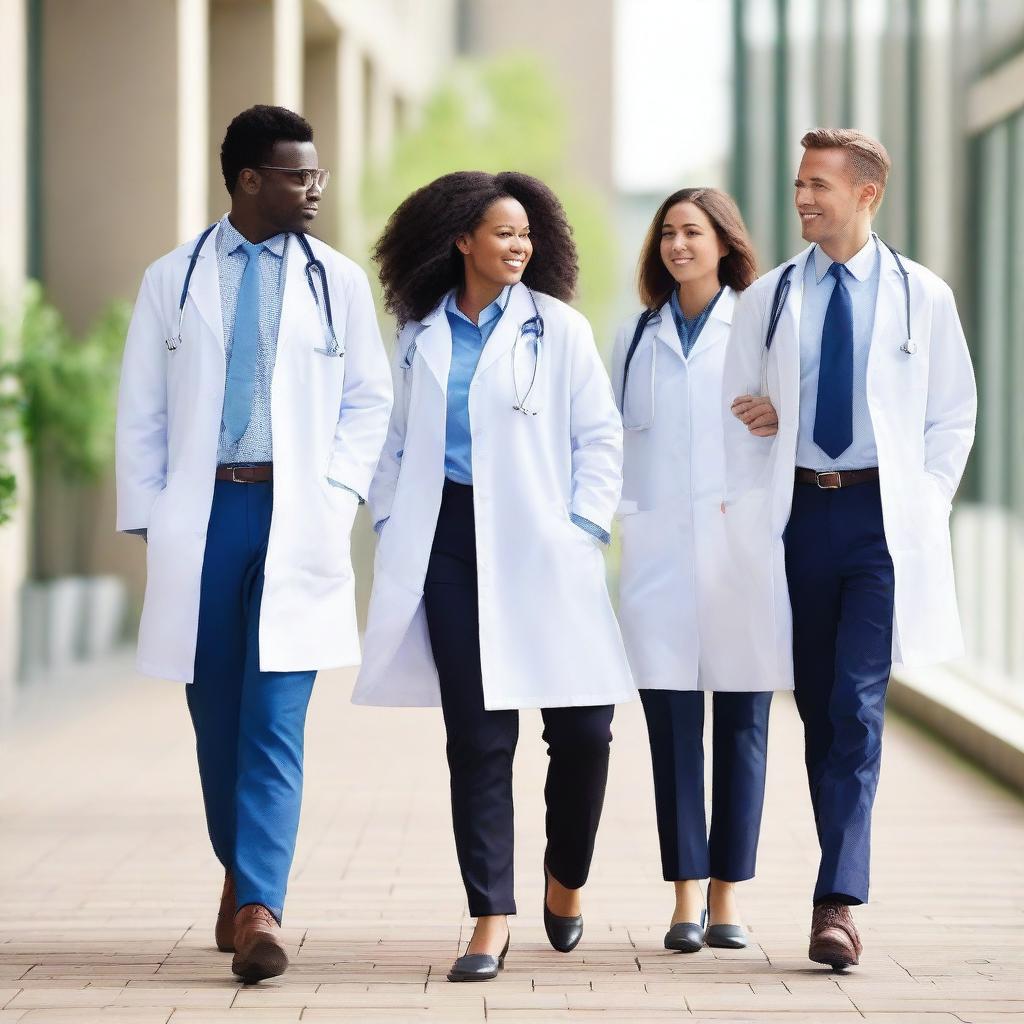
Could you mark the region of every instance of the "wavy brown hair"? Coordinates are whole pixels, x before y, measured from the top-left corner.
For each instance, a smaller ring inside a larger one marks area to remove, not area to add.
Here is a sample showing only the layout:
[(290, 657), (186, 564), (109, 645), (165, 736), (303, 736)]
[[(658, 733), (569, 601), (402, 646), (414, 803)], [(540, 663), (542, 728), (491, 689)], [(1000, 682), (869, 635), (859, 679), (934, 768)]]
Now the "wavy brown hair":
[(701, 209), (712, 223), (718, 238), (728, 249), (720, 261), (718, 271), (720, 283), (740, 292), (753, 283), (757, 276), (756, 255), (740, 211), (731, 196), (719, 189), (711, 187), (697, 187), (678, 190), (667, 197), (659, 207), (648, 230), (638, 264), (637, 281), (640, 300), (647, 308), (658, 309), (667, 301), (677, 284), (665, 266), (660, 253), (661, 232), (668, 210), (678, 203), (689, 202)]
[(456, 238), (477, 228), (491, 204), (502, 198), (514, 198), (526, 209), (534, 251), (521, 278), (528, 287), (568, 302), (574, 296), (578, 274), (578, 259), (571, 229), (560, 201), (542, 181), (520, 172), (507, 171), (496, 174), (474, 171), (448, 173), (409, 195), (392, 214), (372, 253), (378, 265), (385, 305), (402, 326), (410, 320), (422, 320), (449, 290), (464, 283), (464, 258), (455, 245)]

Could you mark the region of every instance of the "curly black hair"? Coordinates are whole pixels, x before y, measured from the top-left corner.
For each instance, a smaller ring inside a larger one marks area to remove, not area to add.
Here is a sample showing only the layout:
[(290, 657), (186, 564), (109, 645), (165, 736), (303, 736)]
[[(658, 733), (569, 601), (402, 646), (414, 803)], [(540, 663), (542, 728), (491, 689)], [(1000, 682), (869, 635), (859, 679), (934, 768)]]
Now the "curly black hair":
[(449, 290), (464, 282), (464, 258), (455, 245), (456, 238), (477, 228), (491, 204), (502, 198), (514, 198), (527, 212), (534, 252), (525, 269), (522, 280), (529, 287), (567, 302), (573, 298), (578, 275), (578, 259), (571, 229), (560, 201), (543, 182), (524, 173), (509, 171), (494, 174), (476, 171), (448, 173), (409, 195), (392, 214), (372, 253), (378, 265), (385, 305), (402, 326), (410, 320), (422, 320)]
[(313, 127), (302, 117), (287, 108), (260, 104), (251, 107), (237, 115), (228, 126), (220, 151), (221, 167), (227, 191), (232, 195), (241, 171), (246, 168), (255, 168), (269, 160), (274, 145), (279, 141), (311, 142), (313, 138)]

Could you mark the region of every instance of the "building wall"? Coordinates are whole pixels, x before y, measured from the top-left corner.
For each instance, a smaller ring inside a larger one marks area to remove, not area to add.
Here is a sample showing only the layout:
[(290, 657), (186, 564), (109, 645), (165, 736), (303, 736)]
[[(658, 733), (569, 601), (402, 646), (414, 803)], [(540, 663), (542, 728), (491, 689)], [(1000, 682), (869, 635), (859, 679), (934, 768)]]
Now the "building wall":
[(732, 184), (766, 266), (774, 265), (802, 247), (792, 204), (791, 179), (800, 157), (799, 136), (815, 125), (856, 126), (879, 136), (895, 163), (876, 228), (892, 244), (942, 275), (953, 286), (973, 357), (979, 389), (978, 438), (952, 519), (958, 588), (969, 653), (960, 669), (974, 680), (1024, 699), (1024, 414), (1015, 398), (1024, 387), (1024, 302), (1018, 285), (1024, 272), (1024, 70), (1024, 7), (1015, 0), (733, 0), (735, 79)]
[(566, 99), (569, 115), (569, 156), (575, 173), (608, 196), (612, 191), (611, 117), (594, 116), (601, 111), (611, 112), (614, 100), (613, 50), (614, 0), (520, 0), (511, 15), (509, 5), (501, 0), (461, 0), (460, 14), (463, 49), (471, 55), (491, 56), (507, 53), (527, 53), (540, 58)]
[[(0, 0), (0, 127), (13, 143), (0, 167), (0, 220), (6, 231), (0, 263), (0, 295), (6, 305), (29, 275), (40, 278), (48, 295), (76, 332), (85, 329), (111, 300), (133, 300), (146, 265), (195, 234), (229, 207), (219, 169), (219, 145), (229, 118), (255, 102), (281, 103), (308, 114), (315, 124), (321, 163), (333, 172), (318, 228), (327, 240), (365, 262), (359, 226), (359, 196), (364, 175), (389, 154), (399, 118), (411, 120), (451, 58), (455, 43), (453, 0), (165, 0)], [(57, 480), (45, 482), (34, 513), (50, 541), (36, 555), (37, 568), (45, 574), (112, 573), (128, 580), (137, 607), (144, 583), (144, 545), (114, 533), (113, 481), (85, 493), (69, 491)], [(18, 523), (0, 531), (0, 628), (16, 634), (17, 594), (26, 575), (27, 504)], [(16, 647), (0, 632), (0, 706)]]

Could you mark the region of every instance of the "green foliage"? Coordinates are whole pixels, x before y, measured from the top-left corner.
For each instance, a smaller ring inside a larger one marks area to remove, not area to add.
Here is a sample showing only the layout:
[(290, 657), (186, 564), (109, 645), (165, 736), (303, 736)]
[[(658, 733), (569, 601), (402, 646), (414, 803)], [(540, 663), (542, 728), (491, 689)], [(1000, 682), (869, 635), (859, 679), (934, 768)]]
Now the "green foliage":
[[(35, 467), (51, 462), (60, 473), (75, 482), (85, 483), (97, 481), (112, 463), (120, 357), (130, 313), (125, 303), (111, 304), (82, 339), (73, 338), (59, 313), (46, 301), (40, 285), (29, 282), (18, 332), (5, 332), (0, 353), (0, 459), (9, 448), (14, 434), (21, 433), (30, 447)], [(8, 519), (15, 496), (15, 478), (7, 465), (0, 465), (0, 523)]]
[(388, 169), (368, 179), (364, 193), (368, 230), (376, 237), (394, 208), (411, 192), (441, 175), (456, 170), (518, 170), (535, 175), (547, 183), (561, 199), (574, 230), (581, 266), (578, 306), (600, 328), (613, 290), (614, 258), (608, 212), (602, 196), (575, 180), (568, 165), (565, 143), (567, 117), (555, 86), (539, 63), (531, 57), (508, 57), (484, 62), (459, 62), (426, 106), (420, 123), (398, 140)]

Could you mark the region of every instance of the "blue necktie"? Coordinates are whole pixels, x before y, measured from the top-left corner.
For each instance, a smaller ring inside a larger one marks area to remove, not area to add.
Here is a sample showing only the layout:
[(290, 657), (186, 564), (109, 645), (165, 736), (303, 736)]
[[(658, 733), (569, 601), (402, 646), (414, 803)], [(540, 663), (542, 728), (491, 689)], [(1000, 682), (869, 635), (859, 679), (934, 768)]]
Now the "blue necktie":
[(813, 441), (834, 460), (849, 448), (853, 440), (852, 408), (853, 374), (853, 329), (852, 302), (843, 277), (847, 270), (844, 264), (833, 263), (828, 271), (836, 280), (825, 315), (822, 333)]
[(233, 442), (237, 442), (244, 434), (251, 417), (259, 334), (260, 288), (259, 254), (264, 247), (262, 243), (252, 243), (245, 241), (237, 247), (245, 252), (248, 259), (239, 287), (234, 324), (232, 346), (227, 375), (223, 415), (223, 424), (228, 437)]

